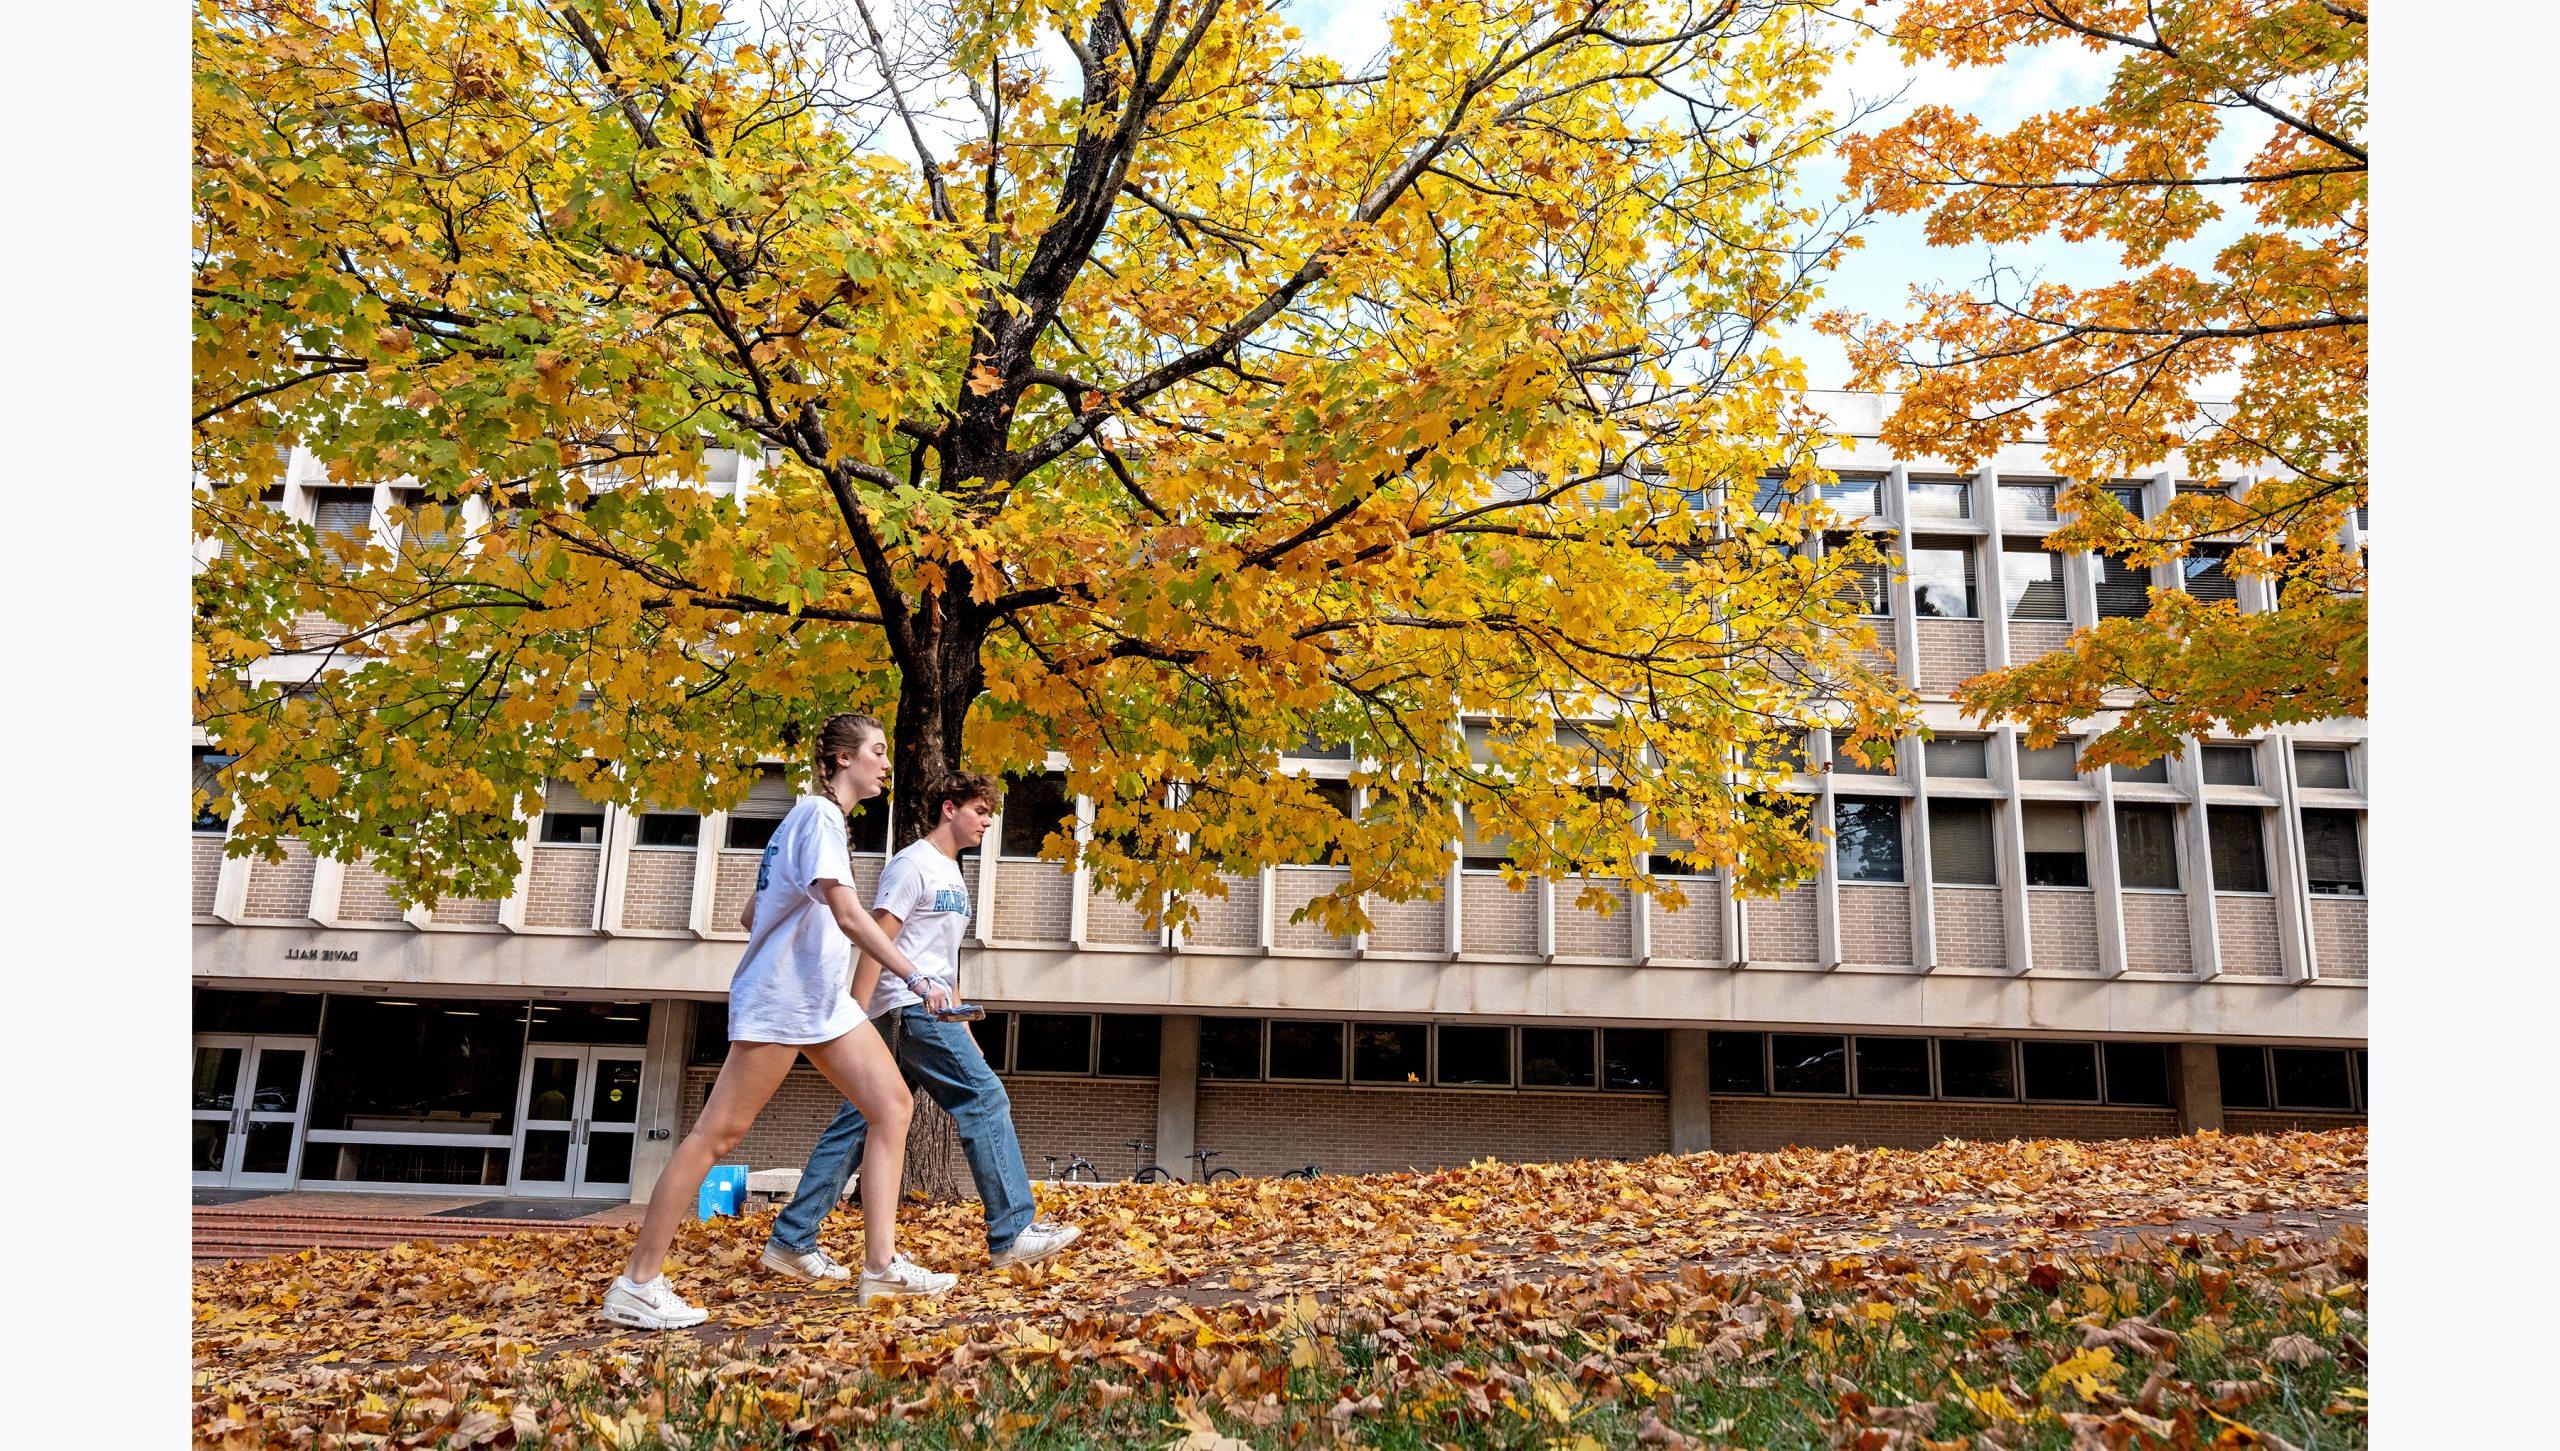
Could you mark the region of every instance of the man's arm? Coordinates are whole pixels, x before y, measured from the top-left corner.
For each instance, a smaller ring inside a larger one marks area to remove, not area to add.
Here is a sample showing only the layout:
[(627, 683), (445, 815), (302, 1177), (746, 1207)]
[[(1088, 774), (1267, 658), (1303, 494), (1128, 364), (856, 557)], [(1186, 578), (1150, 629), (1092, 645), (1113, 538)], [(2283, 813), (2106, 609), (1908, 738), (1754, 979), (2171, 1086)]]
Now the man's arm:
[(739, 924), (742, 931), (752, 934), (755, 902), (752, 892), (742, 907), (739, 919)]
[[(867, 951), (859, 955), (854, 975), (851, 994), (858, 1004), (868, 1005), (876, 989), (883, 964)], [(875, 908), (871, 914), (876, 925), (894, 942), (904, 922), (898, 915), (886, 909)]]

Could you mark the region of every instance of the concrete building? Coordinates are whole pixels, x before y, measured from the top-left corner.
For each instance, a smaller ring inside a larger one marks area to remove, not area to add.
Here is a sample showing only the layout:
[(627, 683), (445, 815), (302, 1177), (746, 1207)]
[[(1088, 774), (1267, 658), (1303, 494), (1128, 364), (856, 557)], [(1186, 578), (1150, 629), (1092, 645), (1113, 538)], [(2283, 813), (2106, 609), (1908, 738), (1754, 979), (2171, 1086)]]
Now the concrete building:
[[(2145, 770), (2077, 775), (2068, 747), (2027, 751), (2012, 731), (1969, 728), (1948, 698), (1960, 679), (2055, 648), (2076, 626), (2143, 608), (2147, 589), (2186, 588), (2267, 604), (2208, 558), (2142, 571), (2043, 549), (2059, 480), (2024, 446), (1965, 476), (1886, 456), (1873, 442), (1881, 400), (1830, 394), (1836, 422), (1861, 442), (1836, 456), (1835, 508), (1892, 537), (1909, 576), (1878, 587), (1879, 629), (1935, 736), (1906, 740), (1892, 769), (1862, 772), (1815, 730), (1796, 786), (1840, 839), (1818, 878), (1773, 900), (1738, 901), (1716, 877), (1688, 878), (1678, 913), (1611, 887), (1621, 911), (1584, 910), (1572, 885), (1513, 890), (1454, 850), (1446, 901), (1376, 904), (1374, 931), (1346, 940), (1287, 919), (1340, 869), (1283, 865), (1244, 879), (1177, 938), (1033, 852), (1051, 820), (1079, 808), (1051, 785), (1023, 783), (967, 873), (976, 902), (963, 988), (992, 1009), (980, 1037), (1009, 1086), (1031, 1171), (1073, 1153), (1122, 1176), (1140, 1139), (1177, 1172), (1195, 1146), (1250, 1174), (1306, 1165), (1351, 1172), (1466, 1162), (2027, 1135), (2107, 1137), (2361, 1121), (2366, 1089), (2365, 730), (2353, 720), (2205, 741)], [(733, 814), (626, 813), (555, 784), (529, 834), (514, 894), (403, 913), (364, 863), (225, 859), (222, 821), (199, 819), (194, 840), (195, 1168), (198, 1184), (484, 1190), (493, 1195), (628, 1196), (645, 1189), (702, 1104), (725, 1044), (724, 999), (760, 847), (791, 798), (780, 775)], [(797, 1165), (837, 1099), (805, 1066), (795, 1072), (738, 1155), (759, 1167)], [(305, 453), (277, 502), (326, 529), (380, 530), (394, 490), (330, 490)], [(2189, 483), (2168, 474), (2124, 482), (2129, 503), (2155, 511)], [(870, 813), (865, 891), (885, 860), (885, 813)], [(752, 461), (721, 463), (713, 488), (752, 488)], [(1310, 774), (1346, 776), (1347, 759), (1306, 759)]]

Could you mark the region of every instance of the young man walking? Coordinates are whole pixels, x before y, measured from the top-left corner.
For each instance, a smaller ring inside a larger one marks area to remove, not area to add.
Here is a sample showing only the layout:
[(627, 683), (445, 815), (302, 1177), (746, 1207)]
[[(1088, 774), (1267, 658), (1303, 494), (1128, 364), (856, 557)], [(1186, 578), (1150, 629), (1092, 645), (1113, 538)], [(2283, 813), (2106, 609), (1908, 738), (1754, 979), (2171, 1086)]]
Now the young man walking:
[[(985, 1214), (991, 1258), (997, 1267), (1043, 1260), (1079, 1238), (1075, 1226), (1035, 1219), (1032, 1193), (1010, 1114), (1009, 1095), (986, 1062), (966, 1024), (937, 1018), (905, 981), (884, 972), (869, 999), (868, 1014), (881, 1028), (908, 1083), (930, 1094), (953, 1120)], [(957, 997), (958, 953), (971, 917), (971, 902), (957, 854), (981, 842), (995, 813), (999, 789), (989, 776), (957, 772), (934, 784), (925, 807), (933, 829), (890, 859), (875, 895), (873, 917), (927, 981), (940, 983)], [(768, 1269), (803, 1280), (840, 1280), (851, 1273), (818, 1246), (818, 1233), (828, 1211), (840, 1200), (864, 1148), (868, 1124), (848, 1101), (813, 1147), (794, 1198), (778, 1217), (760, 1262)], [(856, 990), (874, 964), (866, 957), (855, 976)]]

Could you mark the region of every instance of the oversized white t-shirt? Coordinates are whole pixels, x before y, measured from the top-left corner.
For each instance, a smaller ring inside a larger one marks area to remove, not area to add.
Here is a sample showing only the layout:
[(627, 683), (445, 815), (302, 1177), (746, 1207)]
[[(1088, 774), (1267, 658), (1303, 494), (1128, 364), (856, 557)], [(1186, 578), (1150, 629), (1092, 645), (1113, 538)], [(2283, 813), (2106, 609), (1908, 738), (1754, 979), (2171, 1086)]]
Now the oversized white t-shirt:
[(750, 940), (730, 985), (729, 1034), (731, 1040), (802, 1045), (827, 1042), (852, 1030), (862, 1018), (850, 995), (852, 948), (815, 884), (824, 880), (855, 884), (848, 853), (846, 818), (834, 801), (804, 794), (773, 832), (760, 862)]
[[(956, 861), (922, 838), (897, 853), (886, 866), (875, 896), (874, 908), (898, 915), (902, 924), (895, 940), (898, 947), (923, 976), (940, 981), (957, 994), (959, 948), (972, 914), (967, 883)], [(923, 1001), (903, 980), (884, 969), (868, 1007), (873, 1018)]]

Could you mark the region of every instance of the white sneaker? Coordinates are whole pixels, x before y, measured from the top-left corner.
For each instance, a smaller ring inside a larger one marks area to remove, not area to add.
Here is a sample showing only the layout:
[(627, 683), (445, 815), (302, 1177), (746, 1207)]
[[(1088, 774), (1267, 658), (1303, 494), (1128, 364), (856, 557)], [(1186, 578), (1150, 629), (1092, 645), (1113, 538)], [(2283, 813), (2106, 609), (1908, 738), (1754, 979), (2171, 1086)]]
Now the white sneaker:
[(615, 1323), (646, 1330), (678, 1329), (697, 1325), (707, 1319), (707, 1312), (680, 1299), (662, 1274), (646, 1284), (637, 1284), (625, 1276), (617, 1276), (599, 1310), (600, 1317)]
[(997, 1267), (1027, 1264), (1046, 1258), (1066, 1248), (1080, 1238), (1080, 1229), (1071, 1225), (1035, 1219), (1021, 1233), (1011, 1245), (990, 1257)]
[(760, 1262), (764, 1268), (797, 1279), (816, 1282), (841, 1281), (851, 1278), (852, 1271), (830, 1257), (822, 1247), (814, 1247), (805, 1253), (793, 1251), (768, 1241), (763, 1251)]
[(875, 1273), (866, 1268), (859, 1277), (858, 1291), (861, 1302), (867, 1303), (877, 1298), (941, 1294), (956, 1284), (957, 1275), (927, 1270), (901, 1255), (894, 1256), (886, 1271)]

